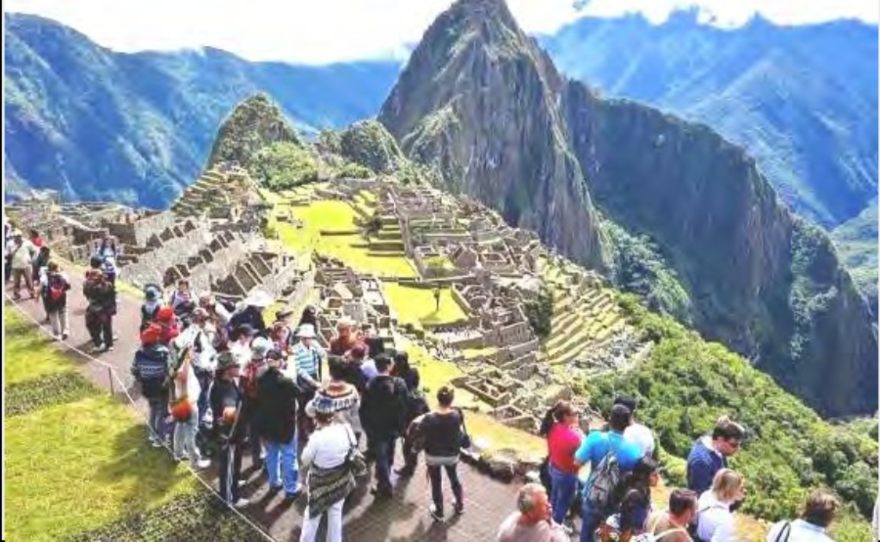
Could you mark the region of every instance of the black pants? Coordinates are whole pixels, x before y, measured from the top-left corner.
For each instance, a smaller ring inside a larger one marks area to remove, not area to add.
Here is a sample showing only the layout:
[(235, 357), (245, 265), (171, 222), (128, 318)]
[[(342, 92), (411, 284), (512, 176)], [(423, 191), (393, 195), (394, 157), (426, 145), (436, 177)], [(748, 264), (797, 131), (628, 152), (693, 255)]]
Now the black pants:
[(240, 446), (238, 443), (230, 443), (226, 446), (221, 448), (219, 454), (219, 492), (221, 497), (228, 503), (233, 504), (240, 498), (238, 485), (240, 477), (242, 457)]
[(429, 476), (431, 485), (432, 497), (436, 509), (442, 516), (443, 510), (442, 473), (441, 469), (445, 469), (454, 495), (456, 504), (460, 506), (463, 504), (463, 490), (457, 474), (457, 463), (452, 465), (436, 466), (427, 466)]
[(94, 314), (87, 313), (86, 318), (86, 327), (95, 346), (97, 347), (103, 344), (108, 348), (113, 347), (112, 315), (104, 313)]
[(403, 468), (407, 470), (413, 470), (416, 468), (418, 459), (418, 451), (413, 450), (412, 443), (410, 438), (404, 438), (403, 440), (402, 451), (405, 463)]

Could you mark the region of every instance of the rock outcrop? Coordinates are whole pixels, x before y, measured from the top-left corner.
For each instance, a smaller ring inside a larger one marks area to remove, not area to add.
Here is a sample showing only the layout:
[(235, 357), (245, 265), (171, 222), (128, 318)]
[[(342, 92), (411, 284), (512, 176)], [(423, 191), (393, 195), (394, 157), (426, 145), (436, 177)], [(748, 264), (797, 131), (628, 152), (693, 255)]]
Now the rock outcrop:
[(239, 103), (222, 124), (212, 148), (207, 169), (213, 168), (222, 162), (235, 163), (247, 168), (258, 151), (272, 143), (283, 142), (300, 143), (293, 127), (288, 121), (279, 107), (265, 93), (259, 93)]
[(591, 200), (580, 168), (568, 146), (557, 100), (563, 81), (542, 51), (520, 30), (503, 0), (460, 0), (430, 26), (382, 108), (379, 119), (398, 140), (407, 156), (435, 167), (442, 173), (447, 189), (475, 197), (499, 211), (509, 224), (535, 230), (546, 243), (587, 266), (604, 268), (605, 263)]
[(339, 153), (348, 160), (360, 164), (380, 173), (390, 173), (396, 171), (403, 165), (405, 158), (395, 139), (382, 124), (374, 120), (367, 120), (354, 123), (339, 134)]

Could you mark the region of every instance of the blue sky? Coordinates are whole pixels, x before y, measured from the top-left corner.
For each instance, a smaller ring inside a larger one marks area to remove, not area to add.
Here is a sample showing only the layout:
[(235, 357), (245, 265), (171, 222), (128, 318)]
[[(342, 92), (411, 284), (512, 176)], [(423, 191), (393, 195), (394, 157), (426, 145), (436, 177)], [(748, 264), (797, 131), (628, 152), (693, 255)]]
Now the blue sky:
[[(449, 0), (40, 0), (5, 0), (5, 10), (38, 14), (57, 20), (82, 32), (98, 43), (119, 51), (166, 50), (211, 46), (227, 50), (252, 60), (278, 60), (318, 64), (335, 61), (405, 55), (405, 46), (418, 40), (433, 18), (451, 4)], [(581, 16), (612, 16), (638, 11), (657, 24), (666, 19), (671, 11), (696, 4), (703, 20), (721, 26), (736, 26), (744, 23), (757, 12), (778, 24), (801, 24), (846, 17), (877, 23), (880, 8), (875, 0), (507, 0), (520, 25), (530, 32), (551, 32)]]

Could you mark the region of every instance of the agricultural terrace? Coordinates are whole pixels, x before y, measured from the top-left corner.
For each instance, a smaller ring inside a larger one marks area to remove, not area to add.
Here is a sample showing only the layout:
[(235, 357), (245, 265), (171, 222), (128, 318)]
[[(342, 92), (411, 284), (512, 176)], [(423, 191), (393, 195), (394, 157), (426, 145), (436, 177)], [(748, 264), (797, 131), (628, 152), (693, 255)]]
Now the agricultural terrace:
[(454, 298), (450, 288), (446, 287), (441, 289), (439, 309), (437, 309), (433, 289), (411, 286), (390, 282), (384, 284), (384, 292), (389, 303), (394, 309), (401, 324), (410, 324), (417, 325), (430, 324), (434, 325), (452, 323), (469, 317)]

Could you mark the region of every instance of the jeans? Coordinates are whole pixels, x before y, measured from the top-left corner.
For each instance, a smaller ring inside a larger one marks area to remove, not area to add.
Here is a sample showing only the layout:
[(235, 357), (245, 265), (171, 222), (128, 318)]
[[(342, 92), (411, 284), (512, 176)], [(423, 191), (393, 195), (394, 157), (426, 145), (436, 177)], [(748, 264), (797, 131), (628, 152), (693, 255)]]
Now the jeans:
[(241, 463), (242, 459), (240, 449), (238, 443), (228, 443), (226, 446), (221, 448), (219, 454), (219, 492), (221, 497), (228, 503), (235, 504), (240, 498), (238, 485), (241, 471)]
[(441, 469), (445, 469), (455, 498), (456, 505), (460, 507), (463, 503), (463, 490), (457, 474), (457, 463), (452, 465), (436, 466), (428, 465), (427, 468), (430, 480), (432, 497), (435, 508), (441, 516), (443, 512), (442, 473)]
[(48, 311), (49, 320), (52, 328), (53, 334), (56, 337), (63, 335), (68, 335), (69, 331), (67, 317), (67, 307), (64, 305), (56, 310)]
[(390, 473), (393, 461), (395, 451), (396, 437), (392, 436), (382, 436), (380, 437), (374, 437), (372, 443), (375, 456), (375, 472), (378, 489), (382, 491), (391, 491)]
[[(342, 515), (344, 500), (343, 498), (329, 507), (326, 513), (328, 518), (328, 524), (326, 542), (342, 542)], [(304, 523), (300, 538), (300, 542), (315, 542), (317, 533), (321, 519), (320, 515), (314, 518), (310, 517), (310, 512), (307, 505), (304, 514)]]
[(605, 518), (601, 511), (593, 510), (585, 498), (582, 507), (582, 523), (580, 535), (580, 542), (596, 542), (595, 533)]
[(112, 315), (108, 313), (86, 314), (86, 326), (92, 339), (94, 345), (98, 347), (103, 344), (108, 348), (113, 347)]
[(193, 413), (188, 421), (177, 421), (174, 428), (174, 454), (179, 457), (184, 456), (189, 458), (193, 467), (197, 467), (197, 463), (201, 458), (201, 454), (196, 445), (196, 436), (198, 432), (198, 421), (195, 412), (195, 408), (193, 408)]
[(163, 441), (167, 436), (169, 432), (165, 419), (168, 414), (168, 398), (166, 394), (161, 397), (148, 399), (149, 411), (149, 426), (151, 430), (150, 439), (153, 440)]
[(194, 373), (199, 383), (201, 390), (197, 402), (198, 424), (201, 425), (207, 411), (209, 404), (209, 398), (208, 393), (213, 377), (213, 376), (210, 370), (195, 369)]
[(297, 491), (298, 481), (297, 446), (297, 439), (295, 433), (291, 440), (287, 443), (274, 442), (268, 439), (264, 441), (267, 452), (265, 463), (267, 469), (269, 481), (271, 487), (280, 487), (282, 482), (279, 478), (279, 469), (285, 492), (289, 494), (293, 494)]
[(553, 520), (558, 524), (562, 524), (574, 500), (578, 484), (578, 478), (576, 474), (566, 473), (558, 469), (551, 464), (548, 467), (552, 483), (551, 487), (550, 504), (551, 502)]

